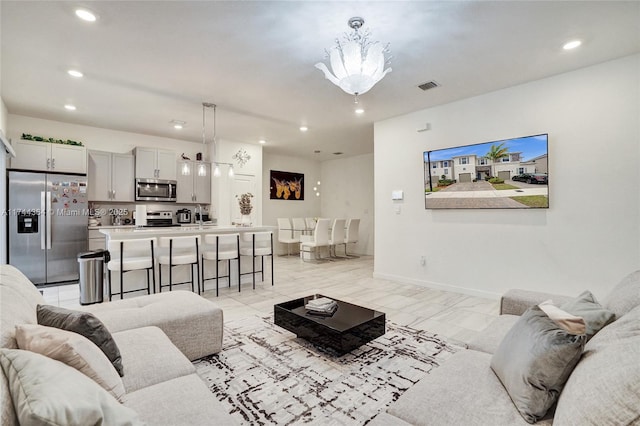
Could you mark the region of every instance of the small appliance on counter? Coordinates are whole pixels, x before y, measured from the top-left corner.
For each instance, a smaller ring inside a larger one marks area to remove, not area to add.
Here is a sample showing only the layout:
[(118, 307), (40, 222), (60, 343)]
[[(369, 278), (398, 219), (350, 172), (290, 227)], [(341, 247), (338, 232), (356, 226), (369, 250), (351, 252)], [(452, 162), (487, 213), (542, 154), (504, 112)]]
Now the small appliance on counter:
[[(203, 213), (202, 216), (202, 221), (204, 222), (208, 222), (210, 221), (210, 217), (208, 213)], [(200, 220), (200, 213), (196, 212), (195, 215), (195, 220), (198, 221)]]
[(177, 210), (177, 223), (182, 224), (187, 224), (191, 223), (191, 210), (184, 208), (185, 209), (181, 209)]

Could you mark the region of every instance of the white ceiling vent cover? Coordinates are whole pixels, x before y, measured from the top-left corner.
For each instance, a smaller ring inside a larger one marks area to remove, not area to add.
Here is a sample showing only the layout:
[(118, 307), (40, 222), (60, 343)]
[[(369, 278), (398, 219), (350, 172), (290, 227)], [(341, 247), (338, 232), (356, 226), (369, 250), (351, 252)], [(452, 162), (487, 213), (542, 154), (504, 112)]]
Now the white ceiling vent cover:
[(417, 86), (424, 91), (435, 88), (440, 86), (440, 84), (434, 81), (430, 81), (419, 85)]

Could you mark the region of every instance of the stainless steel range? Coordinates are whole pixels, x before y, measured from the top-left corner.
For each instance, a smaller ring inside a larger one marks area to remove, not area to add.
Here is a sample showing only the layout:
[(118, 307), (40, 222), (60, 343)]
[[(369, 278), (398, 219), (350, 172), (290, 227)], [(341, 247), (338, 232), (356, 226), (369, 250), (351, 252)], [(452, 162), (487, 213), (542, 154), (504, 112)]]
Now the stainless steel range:
[(148, 211), (147, 214), (147, 223), (146, 227), (162, 227), (181, 226), (173, 223), (173, 211)]

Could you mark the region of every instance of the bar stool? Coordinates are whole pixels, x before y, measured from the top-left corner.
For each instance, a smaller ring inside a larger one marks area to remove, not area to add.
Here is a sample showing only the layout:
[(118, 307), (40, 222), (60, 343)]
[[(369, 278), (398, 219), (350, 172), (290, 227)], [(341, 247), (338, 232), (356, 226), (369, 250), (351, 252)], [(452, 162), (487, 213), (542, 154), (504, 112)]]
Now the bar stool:
[[(240, 247), (240, 254), (243, 255), (252, 257), (252, 269), (253, 289), (255, 289), (255, 278), (256, 272), (260, 273), (262, 277), (262, 281), (264, 281), (264, 256), (271, 256), (271, 279), (272, 285), (274, 284), (273, 263), (273, 237), (272, 232), (247, 232), (242, 235), (243, 242), (246, 243), (245, 247)], [(261, 269), (258, 271), (255, 270), (255, 259), (257, 256), (261, 256)], [(250, 273), (245, 273), (245, 275)]]
[[(202, 271), (201, 275), (202, 279), (202, 292), (205, 292), (205, 280), (216, 279), (216, 296), (219, 296), (219, 278), (228, 278), (229, 286), (231, 288), (231, 267), (230, 269), (231, 260), (237, 260), (238, 280), (238, 291), (240, 292), (241, 288), (240, 281), (240, 245), (238, 232), (231, 234), (208, 234), (204, 236), (204, 245), (202, 251), (201, 265)], [(206, 278), (205, 271), (205, 260), (211, 260), (215, 261), (215, 276), (210, 278)], [(219, 261), (227, 260), (227, 265), (228, 275), (219, 276)]]
[(139, 291), (144, 291), (145, 287), (132, 290), (124, 291), (124, 273), (139, 270), (146, 270), (147, 280), (147, 292), (151, 295), (151, 284), (149, 271), (152, 270), (153, 288), (155, 294), (155, 270), (154, 247), (156, 243), (156, 238), (143, 238), (145, 239), (125, 240), (109, 240), (107, 248), (111, 259), (107, 262), (108, 276), (108, 295), (110, 302), (114, 293), (112, 291), (112, 271), (118, 271), (120, 278), (120, 298), (123, 299), (124, 294)]
[[(173, 266), (190, 265), (191, 287), (195, 292), (193, 268), (195, 264), (198, 277), (197, 286), (199, 294), (200, 290), (199, 244), (201, 236), (182, 236), (178, 237), (163, 237), (159, 238), (158, 244), (162, 251), (158, 257), (159, 269), (159, 292), (161, 292), (163, 287), (169, 287), (171, 292), (173, 285), (187, 284), (189, 281), (173, 283), (172, 276)], [(162, 265), (168, 265), (169, 269), (169, 284), (162, 284)]]

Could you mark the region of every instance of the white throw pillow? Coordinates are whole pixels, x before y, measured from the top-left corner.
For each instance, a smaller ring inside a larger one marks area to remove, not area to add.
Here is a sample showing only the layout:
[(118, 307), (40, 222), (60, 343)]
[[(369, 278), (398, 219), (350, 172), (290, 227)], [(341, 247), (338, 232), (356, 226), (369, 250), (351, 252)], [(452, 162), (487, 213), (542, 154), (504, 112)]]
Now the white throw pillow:
[(56, 328), (33, 324), (16, 325), (16, 340), (19, 348), (40, 354), (68, 365), (78, 370), (96, 382), (118, 400), (122, 403), (125, 393), (125, 388), (122, 380), (104, 353), (92, 342), (80, 334)]

